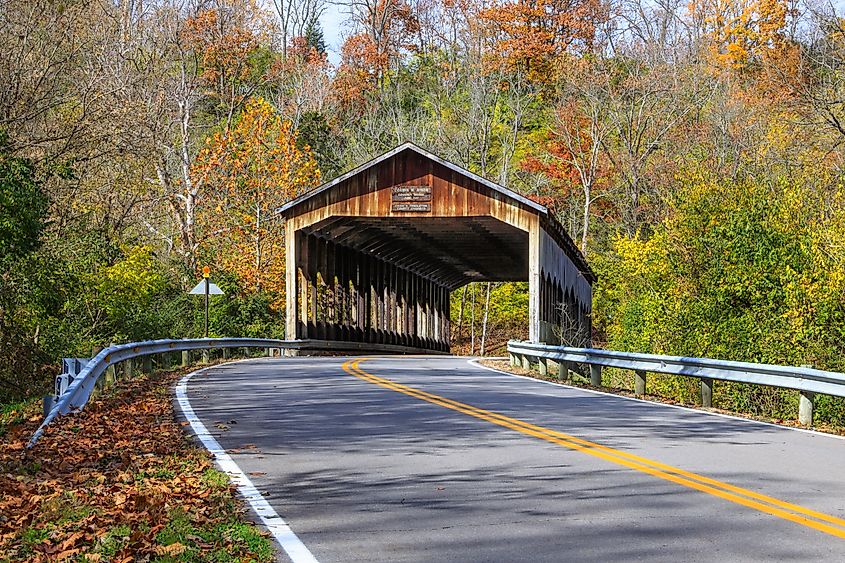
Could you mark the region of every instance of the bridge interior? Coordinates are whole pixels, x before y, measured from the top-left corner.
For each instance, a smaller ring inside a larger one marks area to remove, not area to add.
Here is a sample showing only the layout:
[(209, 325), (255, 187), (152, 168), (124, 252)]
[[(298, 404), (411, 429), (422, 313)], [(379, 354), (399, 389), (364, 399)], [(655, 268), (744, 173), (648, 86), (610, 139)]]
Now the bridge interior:
[(592, 273), (570, 239), (544, 208), (407, 143), (279, 209), (286, 221), (288, 273), (287, 337), (398, 345), (445, 352), (449, 350), (450, 326), (450, 293), (468, 283), (478, 281), (529, 281), (529, 330), (534, 341), (555, 342), (564, 324), (573, 326), (580, 335), (589, 338)]

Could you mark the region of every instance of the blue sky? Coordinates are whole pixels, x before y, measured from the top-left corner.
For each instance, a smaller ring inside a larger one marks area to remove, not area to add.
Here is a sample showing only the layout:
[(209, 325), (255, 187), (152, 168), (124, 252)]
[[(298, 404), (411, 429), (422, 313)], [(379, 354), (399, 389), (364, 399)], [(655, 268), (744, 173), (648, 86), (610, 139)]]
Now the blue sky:
[(340, 49), (343, 37), (348, 31), (343, 23), (348, 14), (345, 14), (345, 6), (342, 6), (337, 3), (329, 3), (325, 11), (320, 19), (324, 33), (324, 37), (328, 47), (328, 52), (330, 62), (336, 66), (340, 60)]

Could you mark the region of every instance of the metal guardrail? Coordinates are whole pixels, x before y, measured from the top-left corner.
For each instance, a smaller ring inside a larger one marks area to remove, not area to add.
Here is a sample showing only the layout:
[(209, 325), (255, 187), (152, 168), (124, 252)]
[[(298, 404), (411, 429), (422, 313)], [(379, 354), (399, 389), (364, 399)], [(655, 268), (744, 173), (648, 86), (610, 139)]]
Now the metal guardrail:
[(845, 374), (815, 369), (811, 367), (795, 367), (688, 357), (657, 355), (586, 348), (573, 348), (516, 341), (510, 341), (507, 348), (513, 362), (528, 367), (533, 357), (539, 363), (541, 372), (548, 369), (547, 360), (564, 364), (585, 364), (590, 366), (590, 379), (594, 386), (601, 386), (601, 367), (611, 367), (635, 371), (635, 394), (645, 394), (646, 372), (695, 377), (701, 380), (703, 406), (711, 407), (713, 380), (720, 380), (756, 384), (797, 390), (801, 392), (799, 407), (799, 420), (804, 424), (812, 424), (813, 394), (817, 393), (845, 397)]
[(363, 352), (393, 354), (414, 353), (437, 354), (441, 352), (396, 345), (340, 341), (307, 340), (286, 340), (247, 338), (205, 338), (201, 339), (160, 340), (130, 343), (108, 347), (89, 360), (81, 358), (65, 358), (63, 373), (57, 377), (57, 389), (64, 389), (30, 440), (28, 447), (32, 447), (43, 434), (47, 426), (58, 416), (82, 409), (89, 399), (99, 379), (109, 367), (135, 358), (173, 352), (246, 347), (306, 351), (315, 351), (327, 353), (359, 353)]
[(302, 343), (272, 339), (242, 338), (211, 338), (207, 339), (175, 340), (158, 340), (125, 344), (108, 347), (89, 360), (82, 370), (75, 374), (72, 381), (67, 387), (64, 393), (58, 396), (54, 405), (32, 437), (28, 445), (31, 448), (41, 436), (48, 425), (57, 417), (83, 408), (88, 401), (98, 380), (110, 366), (140, 357), (173, 352), (230, 348), (247, 348), (245, 347), (278, 349), (287, 348), (299, 348)]

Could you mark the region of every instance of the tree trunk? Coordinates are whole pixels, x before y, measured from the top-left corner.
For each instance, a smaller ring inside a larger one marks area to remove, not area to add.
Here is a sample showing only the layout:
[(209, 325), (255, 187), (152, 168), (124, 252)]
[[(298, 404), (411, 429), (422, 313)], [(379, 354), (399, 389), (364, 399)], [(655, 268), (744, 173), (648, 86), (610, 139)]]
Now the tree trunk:
[(491, 292), (491, 283), (486, 281), (486, 294), (484, 312), (483, 316), (482, 331), (480, 350), (480, 355), (484, 357), (486, 350), (486, 343), (488, 323), (490, 298)]
[(256, 204), (256, 215), (255, 238), (255, 248), (256, 258), (255, 262), (256, 272), (256, 289), (260, 289), (261, 263), (261, 240), (260, 231), (261, 211), (260, 204)]
[(474, 355), (475, 351), (475, 308), (476, 298), (475, 283), (472, 284), (471, 303), (471, 342), (470, 355)]
[(589, 184), (585, 184), (584, 187), (585, 203), (584, 201), (582, 230), (581, 243), (581, 252), (586, 258), (587, 252), (587, 240), (588, 236), (590, 219), (591, 187)]
[(468, 285), (465, 285), (463, 289), (460, 305), (459, 311), (456, 344), (460, 346), (462, 343), (462, 333), (464, 317), (464, 312), (466, 301), (467, 295)]

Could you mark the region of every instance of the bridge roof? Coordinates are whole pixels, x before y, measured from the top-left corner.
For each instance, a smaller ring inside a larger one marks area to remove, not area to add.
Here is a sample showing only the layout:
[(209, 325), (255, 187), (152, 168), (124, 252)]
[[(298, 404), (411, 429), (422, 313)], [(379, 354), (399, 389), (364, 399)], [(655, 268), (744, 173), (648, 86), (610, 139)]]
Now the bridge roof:
[[(542, 226), (551, 237), (556, 240), (586, 279), (591, 282), (595, 281), (596, 277), (582, 254), (562, 226), (546, 207), (502, 186), (469, 171), (464, 168), (443, 159), (410, 142), (407, 142), (383, 154), (294, 199), (276, 210), (276, 213), (288, 219), (305, 213), (328, 204), (331, 200), (350, 196), (344, 187), (352, 181), (359, 186), (363, 185), (354, 178), (365, 173), (392, 159), (406, 157), (414, 154), (438, 165), (464, 178), (477, 186), (480, 191), (487, 190), (490, 196), (540, 217)], [(402, 221), (396, 218), (397, 226)]]

